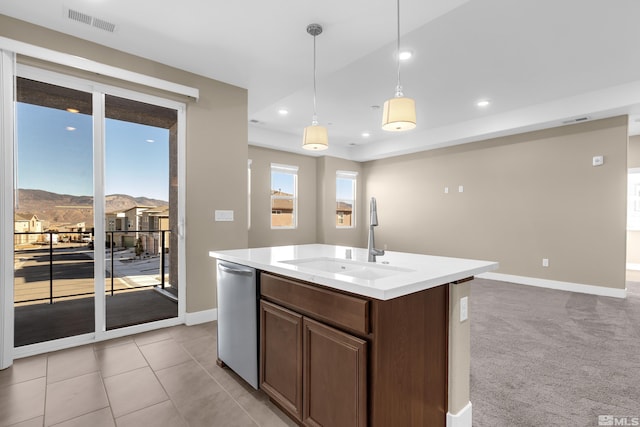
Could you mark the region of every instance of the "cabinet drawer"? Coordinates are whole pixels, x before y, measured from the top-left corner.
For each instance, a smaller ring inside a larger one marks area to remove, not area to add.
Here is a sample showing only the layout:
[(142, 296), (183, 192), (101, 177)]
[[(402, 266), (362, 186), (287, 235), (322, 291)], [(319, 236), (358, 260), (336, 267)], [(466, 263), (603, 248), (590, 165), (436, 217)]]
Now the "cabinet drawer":
[(267, 273), (261, 273), (261, 296), (287, 307), (330, 324), (341, 326), (359, 333), (368, 334), (370, 330), (369, 323), (369, 301), (295, 281), (271, 275)]

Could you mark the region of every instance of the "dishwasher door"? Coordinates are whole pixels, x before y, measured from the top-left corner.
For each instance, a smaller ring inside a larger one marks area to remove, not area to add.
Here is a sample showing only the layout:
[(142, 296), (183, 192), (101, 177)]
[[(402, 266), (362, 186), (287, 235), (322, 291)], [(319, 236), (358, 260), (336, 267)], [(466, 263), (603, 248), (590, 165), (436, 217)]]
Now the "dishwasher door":
[(256, 273), (255, 269), (230, 262), (217, 260), (217, 295), (218, 315), (217, 334), (218, 358), (253, 387), (258, 390), (258, 302)]

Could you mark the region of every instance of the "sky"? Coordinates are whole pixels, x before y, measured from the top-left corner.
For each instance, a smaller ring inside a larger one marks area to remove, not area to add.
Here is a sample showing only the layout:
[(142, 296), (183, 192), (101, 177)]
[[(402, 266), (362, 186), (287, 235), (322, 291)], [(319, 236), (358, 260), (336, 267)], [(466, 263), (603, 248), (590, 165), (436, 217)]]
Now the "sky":
[(295, 182), (295, 175), (289, 173), (271, 172), (271, 190), (280, 191), (289, 194), (294, 194)]
[[(92, 117), (86, 114), (72, 113), (62, 110), (22, 103), (17, 103), (17, 159), (16, 170), (17, 188), (28, 189), (38, 189), (61, 194), (84, 196), (93, 194), (93, 170)], [(115, 120), (106, 119), (105, 194), (126, 194), (135, 197), (147, 197), (167, 201), (169, 176), (169, 132), (165, 129)]]
[[(271, 172), (271, 190), (279, 190), (285, 193), (294, 194), (294, 189), (295, 183), (294, 174), (277, 172)], [(351, 179), (336, 178), (336, 198), (342, 200), (354, 200), (355, 196), (353, 193), (353, 183)]]
[(355, 196), (353, 193), (353, 180), (349, 179), (337, 178), (336, 181), (336, 198), (340, 200), (354, 200)]

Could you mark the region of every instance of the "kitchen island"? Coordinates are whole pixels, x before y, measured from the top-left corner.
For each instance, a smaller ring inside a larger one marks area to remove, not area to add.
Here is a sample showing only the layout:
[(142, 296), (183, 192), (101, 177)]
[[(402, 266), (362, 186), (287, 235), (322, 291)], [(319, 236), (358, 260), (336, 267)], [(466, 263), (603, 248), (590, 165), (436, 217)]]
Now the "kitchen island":
[(209, 252), (211, 257), (255, 268), (259, 279), (259, 366), (260, 388), (297, 423), (314, 426), (471, 426), (471, 406), (469, 402), (469, 321), (460, 316), (460, 299), (468, 298), (469, 282), (474, 275), (496, 269), (499, 264), (492, 262), (393, 252), (388, 252), (375, 263), (367, 262), (367, 249), (315, 244)]

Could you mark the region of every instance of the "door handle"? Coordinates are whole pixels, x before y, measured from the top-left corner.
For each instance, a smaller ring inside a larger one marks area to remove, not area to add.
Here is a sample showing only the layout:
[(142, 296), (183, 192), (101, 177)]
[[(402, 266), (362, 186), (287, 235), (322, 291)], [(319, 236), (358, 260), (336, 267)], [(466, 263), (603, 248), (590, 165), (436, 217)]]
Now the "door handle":
[(251, 276), (254, 272), (251, 270), (247, 270), (234, 268), (223, 264), (218, 264), (218, 268), (222, 271), (232, 274), (245, 275)]

